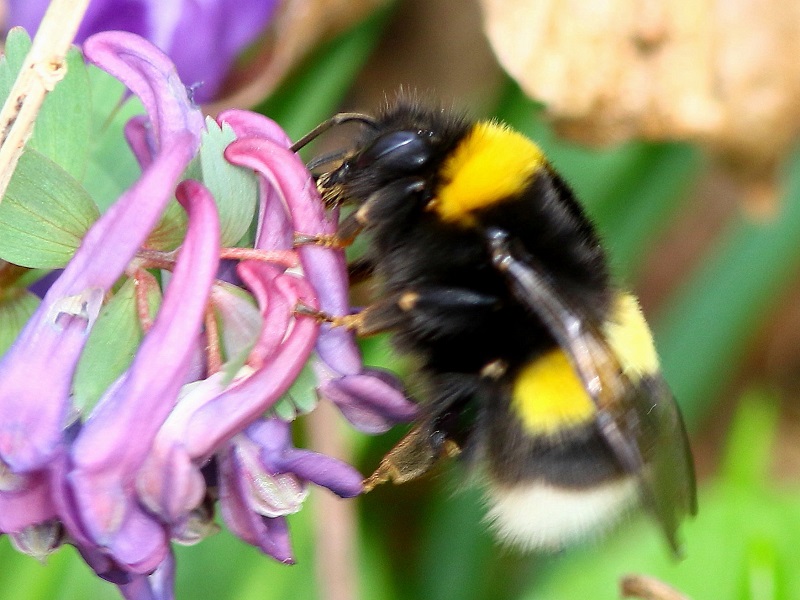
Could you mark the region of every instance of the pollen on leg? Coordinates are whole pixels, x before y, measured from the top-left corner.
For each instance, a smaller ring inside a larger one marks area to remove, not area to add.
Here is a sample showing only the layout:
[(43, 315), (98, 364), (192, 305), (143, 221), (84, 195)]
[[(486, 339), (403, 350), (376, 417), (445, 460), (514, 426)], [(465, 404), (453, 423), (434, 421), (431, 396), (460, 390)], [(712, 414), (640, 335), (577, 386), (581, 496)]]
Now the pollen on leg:
[(293, 246), (297, 247), (305, 245), (317, 245), (325, 248), (340, 249), (344, 249), (351, 245), (353, 240), (342, 238), (335, 234), (306, 234), (295, 231), (293, 238)]
[(507, 363), (501, 359), (497, 359), (488, 363), (480, 370), (480, 377), (495, 380), (500, 379), (506, 372), (508, 367)]
[(402, 311), (408, 312), (414, 309), (419, 299), (419, 294), (416, 292), (406, 292), (398, 300), (397, 304)]

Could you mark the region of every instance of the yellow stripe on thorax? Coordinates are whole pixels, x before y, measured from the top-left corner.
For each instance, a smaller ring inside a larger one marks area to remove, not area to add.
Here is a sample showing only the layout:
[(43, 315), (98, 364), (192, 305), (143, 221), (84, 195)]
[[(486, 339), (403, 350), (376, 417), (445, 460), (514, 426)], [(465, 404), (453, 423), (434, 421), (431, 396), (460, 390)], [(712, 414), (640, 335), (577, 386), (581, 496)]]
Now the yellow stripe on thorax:
[(545, 161), (544, 155), (537, 145), (523, 135), (501, 124), (489, 121), (476, 123), (444, 163), (440, 172), (442, 183), (431, 206), (444, 220), (452, 222), (471, 223), (473, 218), (471, 212), (491, 205), (521, 192)]
[[(581, 425), (594, 419), (596, 411), (594, 404), (574, 370), (565, 352), (559, 348), (552, 350), (537, 358), (524, 367), (515, 380), (512, 392), (512, 409), (520, 419), (526, 431), (533, 435), (548, 435), (557, 434), (563, 429)], [(611, 311), (611, 317), (604, 325), (603, 332), (610, 348), (614, 353), (623, 371), (634, 385), (644, 376), (658, 372), (659, 365), (650, 330), (640, 310), (636, 298), (627, 294), (619, 294)]]

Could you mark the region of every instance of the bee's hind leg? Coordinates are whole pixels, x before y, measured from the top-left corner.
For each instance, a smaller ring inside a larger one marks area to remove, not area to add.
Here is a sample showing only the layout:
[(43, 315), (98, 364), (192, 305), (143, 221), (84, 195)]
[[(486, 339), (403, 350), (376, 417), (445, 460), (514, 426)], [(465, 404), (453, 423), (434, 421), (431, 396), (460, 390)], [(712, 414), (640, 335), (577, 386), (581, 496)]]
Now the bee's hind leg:
[(350, 246), (358, 235), (364, 228), (365, 224), (358, 215), (360, 211), (355, 211), (342, 220), (334, 234), (307, 234), (299, 232), (294, 233), (293, 243), (295, 247), (312, 244), (330, 248), (343, 249)]
[(393, 294), (379, 300), (356, 313), (341, 316), (333, 315), (311, 308), (303, 304), (298, 304), (295, 309), (295, 314), (313, 317), (334, 327), (343, 327), (354, 332), (361, 337), (366, 337), (394, 329), (408, 318), (407, 311), (407, 301), (403, 300), (407, 294)]
[(341, 221), (335, 234), (308, 234), (296, 232), (294, 236), (294, 246), (313, 244), (334, 248), (345, 248), (350, 246), (361, 231), (378, 222), (396, 217), (402, 211), (410, 210), (414, 205), (408, 200), (415, 196), (419, 196), (425, 191), (425, 181), (416, 177), (406, 177), (388, 184), (372, 194), (353, 212)]
[(394, 329), (401, 325), (409, 326), (409, 322), (420, 331), (436, 331), (443, 333), (459, 330), (463, 325), (464, 314), (473, 319), (481, 319), (498, 308), (498, 298), (465, 289), (434, 286), (424, 286), (419, 288), (392, 293), (354, 314), (339, 316), (331, 315), (304, 305), (298, 305), (294, 311), (298, 314), (314, 317), (335, 327), (344, 327), (354, 331), (360, 336), (368, 336)]

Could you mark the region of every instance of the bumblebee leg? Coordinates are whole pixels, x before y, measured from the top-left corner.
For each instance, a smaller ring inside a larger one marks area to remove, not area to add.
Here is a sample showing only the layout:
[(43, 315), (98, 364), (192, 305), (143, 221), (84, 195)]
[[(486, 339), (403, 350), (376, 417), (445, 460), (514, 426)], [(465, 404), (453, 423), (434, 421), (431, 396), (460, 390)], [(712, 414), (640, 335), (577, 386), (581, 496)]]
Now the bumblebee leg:
[(421, 286), (406, 293), (403, 298), (403, 304), (409, 320), (406, 325), (409, 334), (422, 340), (434, 338), (442, 341), (447, 340), (457, 344), (459, 340), (465, 340), (479, 332), (491, 329), (502, 304), (500, 299), (492, 295), (466, 288), (457, 288), (442, 286)]
[(331, 315), (309, 307), (303, 304), (298, 304), (295, 309), (296, 314), (313, 317), (334, 327), (342, 327), (355, 331), (357, 335), (365, 337), (390, 330), (396, 327), (408, 318), (407, 312), (408, 310), (407, 293), (391, 295), (376, 302), (356, 313), (342, 316)]
[(355, 314), (340, 316), (330, 315), (302, 304), (295, 308), (295, 313), (316, 318), (335, 327), (345, 327), (364, 337), (390, 330), (411, 319), (415, 322), (413, 326), (421, 330), (447, 330), (448, 324), (446, 318), (448, 314), (456, 316), (452, 327), (463, 328), (464, 310), (468, 317), (480, 318), (481, 314), (496, 307), (498, 301), (494, 297), (459, 288), (423, 287), (418, 289), (391, 294), (372, 304)]
[(361, 257), (351, 261), (348, 265), (348, 275), (350, 284), (353, 285), (360, 283), (370, 278), (373, 274), (375, 270), (375, 265), (373, 261), (366, 257)]
[(344, 249), (350, 246), (364, 227), (358, 216), (358, 210), (342, 220), (335, 234), (306, 234), (298, 232), (294, 233), (293, 243), (295, 247), (310, 244), (322, 246), (328, 248)]
[(350, 246), (361, 232), (370, 225), (387, 217), (394, 217), (399, 210), (409, 210), (409, 197), (424, 191), (425, 181), (417, 178), (405, 178), (396, 181), (382, 188), (373, 194), (356, 210), (341, 221), (335, 234), (321, 234), (315, 235), (296, 232), (294, 236), (294, 246), (313, 244), (331, 248), (345, 248)]
[(472, 413), (466, 407), (474, 402), (478, 387), (477, 378), (459, 373), (439, 374), (432, 382), (432, 396), (417, 424), (386, 454), (373, 474), (363, 482), (365, 491), (370, 491), (379, 484), (391, 481), (397, 485), (419, 478), (431, 470), (440, 459), (459, 455), (463, 450), (469, 456), (471, 449), (469, 442), (474, 423), (465, 421), (464, 415)]
[(439, 459), (445, 456), (451, 457), (460, 454), (460, 449), (456, 443), (448, 439), (440, 432), (431, 432), (428, 427), (423, 424), (414, 428), (407, 434), (386, 454), (373, 474), (363, 481), (364, 492), (369, 492), (378, 485), (391, 481), (396, 484), (406, 483), (427, 473)]

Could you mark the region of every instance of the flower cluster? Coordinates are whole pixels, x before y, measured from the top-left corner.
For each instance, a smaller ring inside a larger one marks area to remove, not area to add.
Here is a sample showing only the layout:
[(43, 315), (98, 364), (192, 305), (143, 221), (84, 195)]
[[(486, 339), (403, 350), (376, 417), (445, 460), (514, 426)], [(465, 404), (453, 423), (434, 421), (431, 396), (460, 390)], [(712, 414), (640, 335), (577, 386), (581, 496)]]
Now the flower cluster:
[[(342, 252), (312, 245), (293, 249), (294, 232), (313, 236), (334, 232), (337, 216), (325, 213), (313, 180), (276, 123), (256, 114), (236, 110), (221, 114), (216, 121), (232, 129), (236, 138), (223, 152), (228, 162), (257, 174), (258, 194), (255, 242), (252, 248), (223, 247), (216, 199), (200, 181), (181, 179), (200, 148), (205, 124), (168, 58), (143, 38), (124, 32), (105, 32), (89, 38), (83, 46), (85, 58), (123, 82), (145, 107), (146, 115), (129, 121), (126, 137), (142, 169), (140, 178), (97, 220), (0, 363), (0, 532), (8, 534), (20, 550), (42, 557), (63, 542), (74, 544), (98, 575), (117, 584), (126, 598), (171, 598), (174, 567), (169, 542), (194, 543), (213, 530), (213, 507), (217, 501), (225, 524), (242, 539), (284, 563), (293, 561), (285, 516), (300, 509), (309, 481), (346, 498), (361, 493), (361, 475), (346, 463), (291, 445), (290, 424), (269, 413), (311, 357), (320, 378), (319, 395), (336, 403), (350, 422), (363, 431), (378, 432), (414, 416), (415, 407), (389, 375), (364, 368), (352, 335), (296, 313), (298, 303), (336, 315), (348, 314), (346, 266)], [(72, 400), (76, 368), (100, 314), (127, 281), (134, 283), (144, 335), (129, 367), (106, 389), (93, 409), (82, 408)], [(174, 195), (187, 214), (185, 237), (177, 250), (155, 250), (147, 241)], [(164, 285), (164, 295), (154, 319), (148, 312), (148, 294)]]

